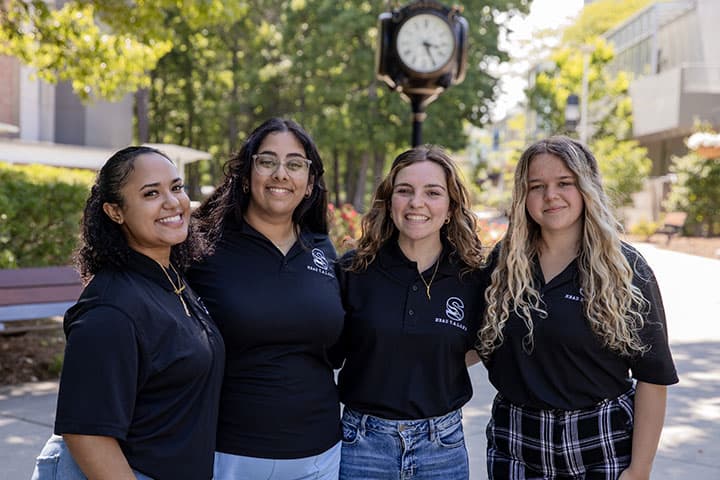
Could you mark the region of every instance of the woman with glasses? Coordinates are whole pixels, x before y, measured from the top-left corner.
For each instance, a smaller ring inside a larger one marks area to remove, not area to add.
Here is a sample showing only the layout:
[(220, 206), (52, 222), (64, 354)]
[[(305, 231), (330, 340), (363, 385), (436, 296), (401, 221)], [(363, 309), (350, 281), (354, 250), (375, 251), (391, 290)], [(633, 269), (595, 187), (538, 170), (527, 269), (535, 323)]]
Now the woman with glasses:
[(195, 214), (209, 239), (211, 254), (189, 271), (189, 279), (218, 324), (227, 345), (227, 361), (221, 398), (214, 480), (259, 478), (282, 480), (313, 478), (328, 480), (337, 478), (340, 455), (339, 402), (331, 366), (325, 350), (337, 341), (342, 329), (343, 313), (337, 280), (333, 270), (336, 254), (328, 236), (326, 191), (323, 179), (323, 165), (316, 147), (307, 133), (293, 121), (274, 118), (265, 122), (250, 134), (239, 152), (227, 162), (225, 180)]
[(343, 257), (339, 274), (346, 316), (342, 340), (331, 356), (337, 360), (344, 356), (345, 361), (338, 380), (341, 399), (345, 407), (342, 419), (343, 439), (340, 479), (386, 480), (404, 478), (419, 480), (468, 480), (469, 465), (462, 424), (461, 408), (472, 396), (472, 387), (466, 366), (466, 354), (472, 349), (483, 305), (482, 297), (476, 293), (484, 286), (480, 240), (476, 234), (476, 219), (470, 208), (468, 193), (451, 158), (439, 147), (427, 145), (408, 150), (396, 158), (389, 173), (376, 190), (371, 209), (363, 219), (363, 234), (356, 249)]

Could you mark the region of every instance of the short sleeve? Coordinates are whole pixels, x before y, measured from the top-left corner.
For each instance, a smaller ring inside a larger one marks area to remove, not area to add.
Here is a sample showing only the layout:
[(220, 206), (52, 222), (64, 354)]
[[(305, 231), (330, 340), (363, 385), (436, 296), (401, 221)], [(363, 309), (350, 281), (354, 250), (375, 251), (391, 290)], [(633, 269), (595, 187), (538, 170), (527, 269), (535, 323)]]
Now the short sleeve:
[(669, 346), (666, 319), (662, 298), (656, 279), (653, 272), (642, 256), (638, 253), (633, 266), (636, 273), (633, 283), (640, 289), (648, 304), (643, 327), (640, 332), (640, 338), (643, 344), (649, 347), (648, 351), (631, 362), (632, 376), (638, 380), (643, 382), (661, 385), (669, 385), (679, 382)]
[(59, 391), (55, 427), (55, 434), (67, 433), (108, 436), (124, 440), (132, 420), (138, 386), (139, 366), (139, 352), (133, 322), (122, 312), (110, 306), (98, 306), (88, 310), (78, 317), (67, 329), (67, 341)]

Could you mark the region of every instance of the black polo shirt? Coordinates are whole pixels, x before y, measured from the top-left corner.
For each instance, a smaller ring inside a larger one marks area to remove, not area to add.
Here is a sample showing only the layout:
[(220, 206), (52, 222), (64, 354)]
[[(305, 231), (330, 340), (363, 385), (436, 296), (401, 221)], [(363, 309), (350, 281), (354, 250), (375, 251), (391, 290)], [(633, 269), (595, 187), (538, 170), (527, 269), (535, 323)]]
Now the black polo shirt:
[(58, 397), (55, 433), (110, 436), (116, 438), (131, 468), (158, 480), (187, 479), (212, 479), (218, 404), (224, 360), (224, 347), (219, 332), (193, 292), (187, 288), (182, 295), (192, 315), (189, 318), (158, 263), (139, 253), (131, 252), (127, 267), (124, 271), (106, 270), (97, 273), (82, 293), (78, 302), (65, 314), (64, 325), (67, 341)]
[(189, 278), (220, 327), (227, 347), (226, 372), (222, 391), (217, 446), (218, 451), (237, 455), (279, 459), (302, 458), (324, 452), (340, 440), (339, 401), (332, 368), (326, 354), (327, 347), (336, 343), (342, 329), (343, 313), (338, 284), (333, 269), (336, 257), (334, 248), (326, 235), (304, 232), (285, 257), (269, 240), (246, 223), (229, 222), (214, 254), (189, 272)]
[(616, 398), (631, 387), (633, 378), (647, 383), (669, 385), (678, 381), (668, 344), (665, 315), (661, 297), (654, 275), (644, 258), (632, 246), (624, 244), (623, 252), (636, 273), (633, 281), (651, 305), (639, 338), (651, 348), (644, 355), (631, 358), (623, 357), (603, 347), (591, 329), (584, 314), (578, 267), (575, 260), (546, 285), (538, 261), (534, 262), (534, 280), (548, 315), (544, 319), (533, 313), (534, 333), (534, 346), (530, 354), (523, 350), (523, 341), (528, 329), (521, 318), (512, 312), (503, 330), (504, 342), (492, 355), (487, 365), (491, 382), (506, 399), (518, 405), (569, 410), (591, 407), (604, 399)]
[[(418, 419), (443, 415), (463, 406), (472, 397), (472, 386), (465, 363), (465, 354), (473, 346), (484, 301), (479, 293), (484, 282), (481, 272), (472, 272), (460, 277), (461, 264), (448, 254), (449, 246), (444, 247), (437, 273), (431, 287), (431, 300), (426, 297), (426, 289), (417, 270), (417, 264), (405, 257), (394, 238), (381, 248), (372, 264), (362, 273), (339, 271), (346, 317), (340, 352), (344, 352), (345, 362), (339, 375), (340, 401), (356, 411), (388, 419)], [(341, 259), (341, 265), (347, 265), (355, 254), (351, 252)], [(433, 273), (431, 268), (423, 274), (428, 281)]]

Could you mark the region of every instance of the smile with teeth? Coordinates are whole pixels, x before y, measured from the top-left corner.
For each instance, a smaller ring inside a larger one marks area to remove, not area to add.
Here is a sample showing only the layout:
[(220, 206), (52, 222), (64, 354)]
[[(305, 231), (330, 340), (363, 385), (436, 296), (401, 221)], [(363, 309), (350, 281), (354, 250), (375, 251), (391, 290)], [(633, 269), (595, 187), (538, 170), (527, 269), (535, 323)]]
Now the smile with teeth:
[(429, 220), (429, 217), (424, 215), (416, 214), (409, 214), (405, 215), (405, 218), (410, 221), (414, 221), (423, 222)]
[(176, 214), (176, 215), (168, 217), (167, 217), (157, 220), (160, 223), (166, 224), (177, 223), (182, 221), (182, 217), (181, 214)]
[(277, 194), (285, 194), (292, 193), (290, 189), (285, 188), (281, 187), (270, 187), (266, 188), (272, 193)]

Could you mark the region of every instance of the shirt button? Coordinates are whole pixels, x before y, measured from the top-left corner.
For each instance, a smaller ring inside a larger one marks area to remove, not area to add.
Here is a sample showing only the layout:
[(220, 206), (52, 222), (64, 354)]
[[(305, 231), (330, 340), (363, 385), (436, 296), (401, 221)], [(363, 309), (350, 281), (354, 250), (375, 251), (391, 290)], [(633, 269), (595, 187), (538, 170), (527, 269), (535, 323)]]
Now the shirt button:
[(412, 291), (417, 292), (418, 290), (418, 286), (416, 285), (412, 285)]
[(410, 309), (408, 312), (409, 315), (412, 316), (414, 315), (414, 310)]

